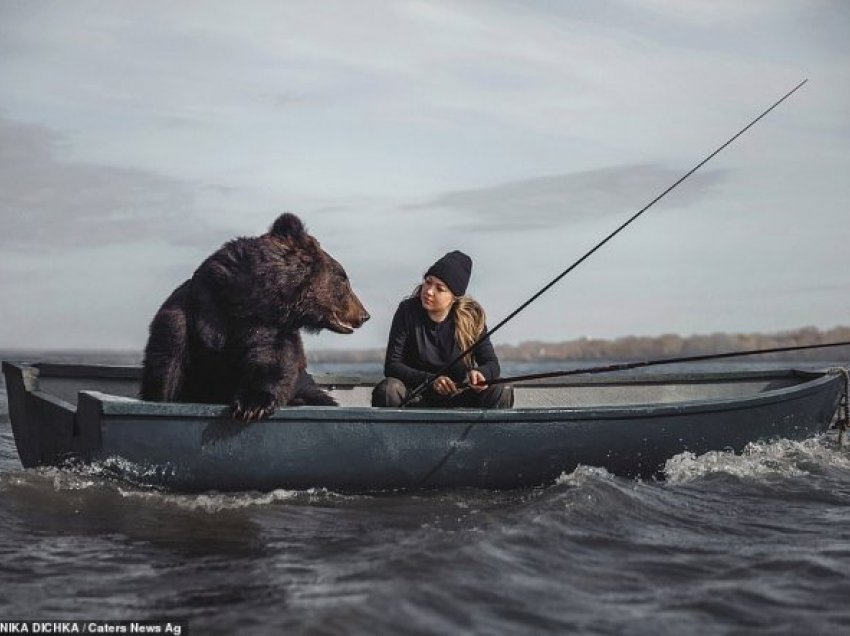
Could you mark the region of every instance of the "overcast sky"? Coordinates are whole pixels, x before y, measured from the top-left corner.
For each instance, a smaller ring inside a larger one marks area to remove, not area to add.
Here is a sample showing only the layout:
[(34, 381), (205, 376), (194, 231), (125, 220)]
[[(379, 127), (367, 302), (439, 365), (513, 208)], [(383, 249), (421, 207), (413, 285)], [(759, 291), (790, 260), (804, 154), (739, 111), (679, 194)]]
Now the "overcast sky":
[(164, 298), (210, 253), (233, 236), (262, 234), (281, 211), (297, 212), (326, 249), (342, 263), (373, 319), (352, 336), (326, 334), (306, 340), (313, 349), (383, 347), (394, 309), (435, 259), (453, 248), (470, 253), (475, 263), (469, 292), (484, 304), (492, 326), (796, 84), (808, 77), (806, 86), (502, 329), (496, 343), (671, 333), (751, 332), (850, 324), (850, 3), (839, 0), (505, 0), (269, 2), (60, 2), (0, 0), (0, 347), (142, 349), (149, 322)]

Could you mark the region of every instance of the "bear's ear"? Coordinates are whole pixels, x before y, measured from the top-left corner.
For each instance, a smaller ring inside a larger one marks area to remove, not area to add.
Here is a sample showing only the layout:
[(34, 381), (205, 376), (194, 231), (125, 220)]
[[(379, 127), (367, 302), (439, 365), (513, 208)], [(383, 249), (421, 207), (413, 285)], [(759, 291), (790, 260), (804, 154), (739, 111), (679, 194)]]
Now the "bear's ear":
[(270, 229), (270, 233), (282, 238), (290, 238), (298, 240), (307, 233), (302, 222), (296, 215), (287, 212), (281, 215), (275, 220)]

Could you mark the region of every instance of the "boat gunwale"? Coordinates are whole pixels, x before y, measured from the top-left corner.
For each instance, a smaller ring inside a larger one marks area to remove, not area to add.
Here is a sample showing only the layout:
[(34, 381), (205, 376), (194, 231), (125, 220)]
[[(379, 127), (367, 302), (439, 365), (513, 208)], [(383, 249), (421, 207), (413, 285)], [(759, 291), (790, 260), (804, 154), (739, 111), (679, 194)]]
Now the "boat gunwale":
[[(664, 384), (676, 380), (685, 382), (694, 381), (706, 382), (717, 381), (732, 381), (742, 379), (820, 376), (828, 372), (829, 366), (815, 369), (797, 369), (792, 366), (775, 369), (746, 369), (734, 371), (709, 371), (636, 373), (627, 371), (617, 371), (609, 373), (579, 374), (549, 379), (534, 380), (515, 384), (521, 386), (559, 387), (564, 386), (638, 384)], [(37, 369), (41, 378), (61, 378), (142, 379), (142, 367), (137, 365), (119, 365), (40, 362), (22, 362), (9, 360), (3, 362), (23, 368), (29, 367)], [(381, 375), (367, 374), (358, 375), (330, 373), (312, 373), (313, 378), (321, 386), (351, 387), (372, 386), (382, 379)]]
[[(280, 408), (262, 422), (329, 421), (399, 423), (442, 423), (465, 424), (473, 422), (503, 423), (524, 422), (553, 422), (561, 420), (582, 420), (629, 419), (659, 417), (689, 413), (707, 413), (754, 408), (767, 404), (793, 400), (817, 391), (828, 383), (841, 381), (840, 376), (822, 372), (801, 372), (814, 377), (798, 384), (765, 391), (751, 396), (690, 400), (667, 403), (654, 402), (611, 406), (547, 407), (536, 407), (488, 410), (462, 407), (450, 409), (428, 408), (381, 408), (366, 406), (332, 407), (324, 406), (303, 406)], [(147, 402), (96, 391), (81, 391), (80, 393), (97, 402), (103, 415), (160, 418), (203, 419), (230, 419), (230, 409), (228, 405)]]

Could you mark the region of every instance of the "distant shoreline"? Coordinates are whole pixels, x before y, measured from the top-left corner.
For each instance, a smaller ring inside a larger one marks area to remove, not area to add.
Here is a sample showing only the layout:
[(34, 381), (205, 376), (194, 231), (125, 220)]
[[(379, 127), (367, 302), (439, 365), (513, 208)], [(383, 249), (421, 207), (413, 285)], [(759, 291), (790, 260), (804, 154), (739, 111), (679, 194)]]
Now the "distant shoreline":
[[(496, 344), (495, 348), (501, 360), (517, 362), (566, 361), (634, 361), (658, 358), (679, 357), (748, 350), (821, 344), (850, 340), (850, 327), (841, 326), (826, 330), (810, 327), (772, 333), (718, 333), (703, 335), (680, 336), (675, 334), (665, 334), (658, 336), (628, 336), (612, 339), (597, 339), (583, 338), (559, 342), (527, 341), (516, 344)], [(142, 351), (124, 350), (8, 348), (0, 350), (0, 359), (37, 358), (71, 362), (82, 354), (100, 353), (123, 364), (140, 364), (142, 357)], [(383, 363), (385, 351), (382, 347), (353, 350), (321, 349), (307, 351), (308, 363)], [(850, 346), (817, 350), (761, 355), (758, 360), (850, 360)]]
[[(519, 362), (564, 361), (632, 361), (656, 358), (680, 357), (748, 350), (823, 344), (833, 342), (850, 341), (850, 327), (839, 326), (828, 330), (806, 327), (794, 330), (772, 333), (744, 333), (736, 334), (718, 333), (703, 335), (680, 336), (675, 334), (666, 334), (658, 336), (627, 336), (614, 339), (596, 339), (582, 338), (560, 342), (526, 341), (519, 344), (496, 344), (495, 348), (501, 360)], [(337, 362), (356, 363), (383, 362), (384, 348), (358, 350), (316, 350), (307, 352), (308, 362), (323, 363)], [(850, 359), (850, 346), (817, 350), (760, 355), (759, 360), (827, 360)]]

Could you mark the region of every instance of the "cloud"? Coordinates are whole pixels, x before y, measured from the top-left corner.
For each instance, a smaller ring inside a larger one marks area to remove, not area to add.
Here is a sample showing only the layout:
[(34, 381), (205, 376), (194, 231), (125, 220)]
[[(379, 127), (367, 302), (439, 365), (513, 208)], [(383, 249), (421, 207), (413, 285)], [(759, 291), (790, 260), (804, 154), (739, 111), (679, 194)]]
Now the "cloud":
[[(3, 340), (10, 342), (143, 342), (145, 322), (168, 292), (217, 246), (234, 235), (261, 233), (280, 210), (299, 212), (323, 245), (344, 264), (374, 318), (350, 340), (327, 334), (330, 346), (383, 345), (394, 306), (437, 255), (459, 247), (474, 255), (476, 293), (497, 318), (637, 210), (803, 76), (812, 80), (805, 90), (665, 199), (549, 301), (510, 331), (516, 339), (557, 331), (620, 334), (652, 328), (749, 327), (767, 316), (789, 323), (842, 313), (848, 302), (836, 258), (846, 243), (849, 81), (848, 3), (834, 0), (740, 1), (615, 0), (605, 3), (506, 0), (292, 3), (212, 0), (203, 6), (154, 0), (145, 3), (57, 2), (0, 3), (0, 239)], [(631, 311), (614, 310), (579, 324), (587, 306), (607, 307), (644, 286), (653, 280), (642, 323)], [(837, 290), (782, 297), (772, 308), (751, 290), (804, 289), (809, 280)], [(707, 299), (732, 298), (742, 298), (740, 312), (703, 312)], [(655, 298), (693, 295), (693, 312), (684, 312), (685, 298), (661, 307)], [(555, 301), (576, 293), (582, 304), (567, 311)], [(99, 302), (98, 323), (87, 324)], [(521, 254), (522, 268), (505, 255)]]
[[(508, 182), (491, 187), (450, 192), (423, 203), (409, 206), (413, 209), (446, 209), (452, 212), (453, 224), (456, 228), (509, 232), (542, 228), (551, 228), (614, 216), (623, 217), (625, 212), (638, 210), (682, 176), (684, 172), (652, 165), (629, 165)], [(667, 204), (674, 200), (677, 207), (689, 205), (707, 196), (722, 183), (727, 174), (727, 170), (715, 170), (695, 174), (670, 195)]]
[(63, 160), (64, 138), (45, 127), (17, 123), (0, 117), (0, 247), (24, 249), (54, 247), (77, 248), (154, 239), (177, 245), (206, 245), (221, 235), (196, 213), (194, 192), (191, 186), (181, 181), (140, 170), (105, 166)]
[(630, 9), (634, 12), (645, 13), (647, 17), (654, 20), (675, 23), (697, 29), (716, 29), (716, 28), (749, 30), (763, 22), (779, 19), (793, 19), (807, 21), (816, 20), (824, 26), (835, 23), (848, 13), (848, 4), (843, 0), (784, 0), (780, 3), (773, 0), (750, 0), (743, 2), (735, 0), (656, 0), (621, 0), (621, 5)]
[[(670, 43), (672, 29), (661, 29), (649, 19), (657, 10), (629, 10), (628, 15), (643, 14), (646, 27), (636, 32), (631, 21), (611, 23), (622, 4), (576, 9), (574, 3), (324, 3), (320, 5), (281, 3), (210, 3), (204, 12), (188, 4), (103, 5), (92, 11), (77, 3), (38, 10), (38, 2), (10, 13), (8, 25), (0, 21), (0, 73), (14, 90), (0, 88), (8, 114), (73, 130), (74, 152), (93, 162), (162, 171), (171, 176), (233, 182), (250, 187), (265, 186), (284, 175), (292, 191), (325, 192), (329, 182), (351, 194), (368, 194), (370, 187), (402, 195), (560, 171), (580, 166), (581, 158), (599, 166), (613, 151), (623, 163), (641, 161), (663, 142), (666, 156), (704, 145), (702, 133), (721, 136), (739, 116), (739, 100), (717, 100), (717, 85), (746, 99), (757, 87), (785, 87), (789, 66), (740, 55), (713, 32), (718, 50), (682, 53), (691, 31)], [(392, 179), (376, 176), (378, 167), (394, 172)]]

